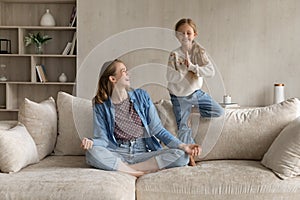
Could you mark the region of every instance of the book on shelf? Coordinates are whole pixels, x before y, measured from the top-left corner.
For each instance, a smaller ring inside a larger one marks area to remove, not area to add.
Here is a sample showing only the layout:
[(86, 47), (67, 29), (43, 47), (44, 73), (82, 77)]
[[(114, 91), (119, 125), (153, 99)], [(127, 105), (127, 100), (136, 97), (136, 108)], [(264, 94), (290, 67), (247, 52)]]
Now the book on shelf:
[(220, 103), (220, 105), (224, 108), (239, 108), (240, 107), (238, 103)]
[(75, 5), (72, 10), (72, 12), (70, 18), (69, 25), (70, 27), (74, 27), (76, 24), (77, 14), (77, 10)]
[(72, 46), (72, 42), (67, 42), (67, 43), (62, 53), (62, 55), (68, 55), (70, 51)]
[(71, 49), (70, 50), (69, 55), (73, 55), (74, 53), (75, 48), (77, 39), (77, 32), (75, 31), (73, 35), (73, 37), (71, 45)]
[(38, 78), (40, 82), (47, 82), (48, 80), (46, 74), (45, 69), (43, 65), (36, 65), (36, 70)]

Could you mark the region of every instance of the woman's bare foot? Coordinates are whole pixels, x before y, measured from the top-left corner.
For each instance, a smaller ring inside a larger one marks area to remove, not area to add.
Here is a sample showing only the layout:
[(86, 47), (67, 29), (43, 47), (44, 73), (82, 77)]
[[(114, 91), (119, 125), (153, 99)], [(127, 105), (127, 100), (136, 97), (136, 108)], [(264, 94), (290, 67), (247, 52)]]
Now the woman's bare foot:
[(137, 178), (141, 177), (142, 175), (147, 174), (145, 172), (137, 171), (133, 172), (129, 171), (123, 171), (123, 172), (136, 177)]
[(118, 171), (119, 171), (129, 174), (138, 178), (139, 177), (145, 174), (145, 172), (137, 170), (136, 170), (132, 168), (127, 164), (123, 162), (119, 162)]

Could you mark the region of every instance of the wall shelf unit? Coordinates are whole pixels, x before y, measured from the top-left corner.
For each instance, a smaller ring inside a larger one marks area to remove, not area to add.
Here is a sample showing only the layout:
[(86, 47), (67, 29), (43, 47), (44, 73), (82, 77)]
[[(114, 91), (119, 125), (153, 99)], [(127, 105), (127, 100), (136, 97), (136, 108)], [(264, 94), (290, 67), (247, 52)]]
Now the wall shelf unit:
[[(76, 22), (74, 27), (69, 26), (71, 15), (74, 7), (76, 7), (76, 0), (0, 0), (0, 39), (7, 39), (11, 41), (11, 54), (0, 54), (0, 64), (6, 65), (5, 75), (8, 80), (0, 81), (0, 120), (17, 120), (18, 108), (25, 98), (39, 102), (52, 96), (56, 99), (58, 91), (64, 91), (75, 95), (76, 77), (76, 71), (77, 55), (76, 44), (72, 55), (61, 55), (67, 43), (73, 41), (74, 33), (77, 31)], [(31, 33), (37, 33), (39, 32), (43, 35), (49, 35), (52, 39), (48, 41), (44, 48), (43, 54), (36, 54), (34, 45), (26, 47), (24, 41), (24, 37)], [(39, 22), (46, 9), (49, 9), (55, 20), (57, 26), (40, 26)], [(40, 82), (36, 69), (36, 65), (42, 65), (47, 77), (47, 82)], [(58, 77), (64, 72), (68, 78), (67, 82), (59, 82)]]

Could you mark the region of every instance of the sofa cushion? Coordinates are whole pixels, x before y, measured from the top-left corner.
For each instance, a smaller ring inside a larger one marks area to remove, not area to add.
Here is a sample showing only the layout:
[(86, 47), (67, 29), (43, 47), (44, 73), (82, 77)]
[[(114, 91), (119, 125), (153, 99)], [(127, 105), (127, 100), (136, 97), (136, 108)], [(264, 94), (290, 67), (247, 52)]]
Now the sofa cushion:
[(6, 130), (0, 130), (0, 172), (16, 172), (28, 165), (38, 162), (39, 160), (37, 149), (35, 143), (24, 125), (19, 122), (16, 126)]
[[(203, 153), (195, 160), (230, 159), (248, 159), (261, 160), (263, 156), (282, 129), (289, 123), (295, 119), (300, 115), (300, 102), (297, 98), (293, 98), (280, 103), (264, 107), (243, 108), (235, 109), (226, 109), (223, 117), (209, 119), (207, 118), (201, 118), (199, 113), (194, 111), (190, 117), (190, 122), (195, 142), (202, 145)], [(156, 108), (164, 126), (172, 133), (176, 136), (176, 122), (172, 107), (171, 101), (167, 100), (162, 100), (154, 104)]]
[(205, 199), (228, 199), (232, 200), (249, 199), (299, 199), (300, 193), (300, 177), (283, 181), (278, 178), (273, 172), (261, 165), (259, 161), (227, 160), (220, 160), (218, 161), (208, 161), (198, 162), (196, 167), (181, 167), (163, 170), (156, 173), (146, 174), (138, 179), (136, 185), (136, 191), (137, 199), (150, 200), (156, 199), (171, 200), (176, 200), (187, 199), (192, 200)]
[(19, 110), (18, 118), (20, 122), (24, 124), (28, 131), (31, 135), (37, 146), (38, 153), (41, 160), (46, 156), (52, 153), (55, 145), (57, 134), (57, 114), (55, 101), (51, 96), (50, 98), (39, 103), (30, 100), (25, 98)]
[(135, 184), (136, 178), (124, 173), (112, 171), (105, 171), (92, 168), (86, 164), (84, 156), (48, 156), (37, 164), (31, 165), (12, 175), (0, 173), (0, 178), (1, 182), (0, 187), (0, 199), (21, 200), (19, 199), (41, 200), (45, 199), (58, 200), (82, 200), (103, 199), (118, 200), (122, 199), (127, 200), (135, 200)]
[[(215, 143), (211, 151), (207, 152), (207, 156), (204, 158), (205, 160), (220, 159), (246, 159), (261, 160), (271, 145), (274, 140), (285, 126), (286, 126), (300, 115), (300, 102), (296, 97), (283, 102), (264, 107), (247, 108), (237, 109), (227, 109), (225, 112), (224, 125), (219, 138), (214, 137), (219, 133), (206, 131), (215, 123), (219, 123), (218, 119), (209, 120), (201, 119), (197, 116), (198, 123), (200, 123), (200, 128), (195, 132), (195, 141), (203, 146), (204, 149), (208, 149), (206, 142), (212, 143), (209, 138), (216, 138)], [(192, 122), (196, 124), (194, 119)]]
[(58, 120), (58, 133), (57, 142), (54, 151), (56, 155), (84, 155), (85, 153), (80, 147), (81, 139), (84, 137), (93, 137), (93, 123), (92, 108), (92, 104), (91, 100), (89, 100), (73, 96), (67, 93), (63, 92), (59, 92), (57, 98)]
[(262, 163), (265, 166), (273, 170), (275, 174), (277, 174), (280, 178), (285, 179), (296, 176), (300, 175), (300, 117), (292, 122), (286, 127), (284, 128), (272, 144), (263, 158)]

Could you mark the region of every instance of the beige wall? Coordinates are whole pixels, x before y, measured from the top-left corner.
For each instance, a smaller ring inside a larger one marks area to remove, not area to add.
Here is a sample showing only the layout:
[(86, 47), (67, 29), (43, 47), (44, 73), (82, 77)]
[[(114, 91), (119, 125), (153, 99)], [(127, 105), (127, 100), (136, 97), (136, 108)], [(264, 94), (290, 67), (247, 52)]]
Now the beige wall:
[[(172, 29), (177, 20), (183, 17), (190, 17), (197, 23), (199, 36), (198, 40), (207, 50), (215, 62), (224, 82), (225, 92), (231, 95), (233, 100), (243, 105), (251, 106), (258, 105), (268, 105), (272, 103), (273, 91), (273, 85), (276, 81), (285, 83), (286, 97), (300, 97), (300, 83), (299, 79), (300, 69), (300, 0), (185, 0), (100, 0), (78, 0), (78, 50), (79, 54), (78, 59), (79, 73), (89, 73), (95, 69), (92, 65), (99, 67), (104, 61), (100, 50), (98, 58), (90, 59), (89, 65), (80, 65), (87, 62), (92, 49), (105, 40), (123, 31), (145, 27), (159, 27)], [(150, 72), (147, 63), (159, 63), (166, 65), (169, 51), (144, 48), (139, 50), (134, 49), (121, 56), (131, 70), (146, 63), (145, 74), (134, 73), (133, 81), (143, 81), (146, 77), (155, 80), (162, 77), (160, 70)], [(78, 79), (78, 95), (90, 98), (91, 94), (91, 88), (96, 88), (97, 75), (91, 75), (90, 80)], [(168, 98), (168, 94), (163, 84), (156, 84), (153, 80), (153, 84), (146, 84), (142, 86), (149, 91), (153, 99)], [(218, 92), (212, 96), (219, 101), (222, 99), (223, 92)], [(210, 85), (214, 79), (207, 82), (209, 89), (214, 89)], [(127, 45), (125, 41), (118, 43), (121, 47)], [(88, 66), (91, 70), (82, 69)], [(119, 50), (113, 45), (116, 49), (111, 52)], [(145, 40), (149, 39), (146, 35)], [(109, 45), (105, 48), (110, 49)]]

